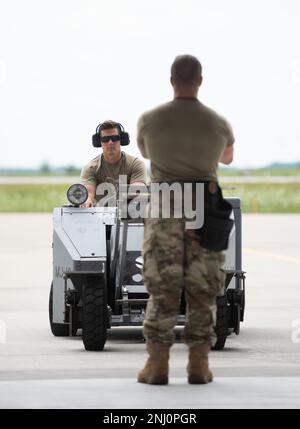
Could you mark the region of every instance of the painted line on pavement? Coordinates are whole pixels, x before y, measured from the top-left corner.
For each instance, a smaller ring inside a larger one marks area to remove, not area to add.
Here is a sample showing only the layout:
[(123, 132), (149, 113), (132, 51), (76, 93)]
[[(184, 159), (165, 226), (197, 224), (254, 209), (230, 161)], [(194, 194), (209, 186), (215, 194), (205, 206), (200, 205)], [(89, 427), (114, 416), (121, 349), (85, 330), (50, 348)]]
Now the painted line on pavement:
[(255, 255), (268, 257), (274, 259), (291, 262), (295, 263), (300, 264), (300, 258), (287, 256), (283, 255), (274, 254), (274, 253), (266, 251), (262, 251), (250, 248), (243, 248), (243, 252), (251, 254), (255, 254)]

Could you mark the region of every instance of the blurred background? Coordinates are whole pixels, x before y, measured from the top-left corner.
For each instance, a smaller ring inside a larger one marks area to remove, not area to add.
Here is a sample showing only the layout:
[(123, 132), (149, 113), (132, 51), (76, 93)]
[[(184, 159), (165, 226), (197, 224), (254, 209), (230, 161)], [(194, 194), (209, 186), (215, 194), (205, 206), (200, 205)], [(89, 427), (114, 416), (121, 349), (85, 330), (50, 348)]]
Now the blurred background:
[(200, 100), (226, 117), (231, 124), (236, 138), (234, 164), (220, 168), (219, 175), (226, 196), (241, 196), (244, 212), (261, 213), (300, 213), (300, 123), (299, 119), (300, 95), (300, 29), (299, 25), (300, 3), (296, 0), (255, 0), (251, 1), (226, 0), (154, 0), (150, 1), (126, 0), (43, 0), (0, 0), (0, 212), (51, 212), (54, 207), (66, 202), (65, 193), (70, 183), (78, 182), (81, 168), (91, 159), (99, 154), (99, 149), (92, 148), (91, 137), (98, 123), (111, 119), (121, 122), (132, 138), (127, 152), (140, 157), (136, 142), (136, 123), (140, 114), (158, 104), (172, 99), (172, 90), (169, 83), (170, 65), (176, 55), (187, 53), (197, 56), (203, 65), (204, 80), (199, 95)]

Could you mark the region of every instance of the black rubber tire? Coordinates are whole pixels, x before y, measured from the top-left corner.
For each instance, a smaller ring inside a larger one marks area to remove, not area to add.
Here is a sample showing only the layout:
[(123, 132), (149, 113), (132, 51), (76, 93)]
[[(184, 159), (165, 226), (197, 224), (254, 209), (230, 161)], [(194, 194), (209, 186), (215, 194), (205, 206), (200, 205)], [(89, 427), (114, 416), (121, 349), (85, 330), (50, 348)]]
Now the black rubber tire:
[(53, 335), (59, 337), (65, 337), (69, 336), (69, 325), (56, 323), (53, 323), (53, 283), (52, 281), (51, 285), (49, 297), (49, 317), (50, 327)]
[(95, 277), (91, 277), (86, 279), (83, 286), (83, 295), (82, 300), (83, 304), (82, 313), (82, 337), (85, 349), (89, 351), (99, 351), (103, 350), (107, 337), (107, 302), (105, 281), (104, 278)]
[(228, 312), (227, 299), (225, 294), (224, 296), (218, 297), (216, 298), (217, 309), (216, 326), (214, 327), (217, 338), (217, 340), (213, 348), (213, 350), (221, 350), (224, 348), (225, 344), (228, 334)]

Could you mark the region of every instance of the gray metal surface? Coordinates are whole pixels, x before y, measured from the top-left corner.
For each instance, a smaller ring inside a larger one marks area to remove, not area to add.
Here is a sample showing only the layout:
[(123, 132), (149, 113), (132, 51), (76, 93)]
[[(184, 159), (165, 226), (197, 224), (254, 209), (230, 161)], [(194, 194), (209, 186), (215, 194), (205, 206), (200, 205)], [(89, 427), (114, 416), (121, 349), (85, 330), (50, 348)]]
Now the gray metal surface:
[[(242, 270), (242, 223), (241, 202), (239, 198), (226, 198), (227, 201), (232, 205), (233, 209), (231, 217), (234, 221), (234, 226), (231, 232), (229, 240), (229, 244), (228, 248), (225, 253), (225, 257), (224, 270), (235, 270), (237, 271)], [(228, 286), (229, 289), (233, 289), (238, 288), (240, 279), (233, 277)]]
[(81, 258), (89, 257), (102, 257), (106, 258), (106, 243), (105, 220), (97, 216), (93, 212), (82, 209), (72, 210), (67, 211), (62, 211), (61, 226), (70, 241), (75, 247)]
[[(74, 288), (71, 279), (67, 279), (66, 284), (63, 276), (65, 272), (76, 271), (95, 271), (104, 272), (104, 263), (106, 263), (106, 251), (105, 224), (102, 216), (100, 221), (97, 213), (103, 213), (99, 210), (68, 208), (55, 208), (53, 214), (53, 319), (53, 323), (63, 323), (65, 318), (65, 290)], [(111, 216), (107, 216), (107, 221), (111, 223)]]

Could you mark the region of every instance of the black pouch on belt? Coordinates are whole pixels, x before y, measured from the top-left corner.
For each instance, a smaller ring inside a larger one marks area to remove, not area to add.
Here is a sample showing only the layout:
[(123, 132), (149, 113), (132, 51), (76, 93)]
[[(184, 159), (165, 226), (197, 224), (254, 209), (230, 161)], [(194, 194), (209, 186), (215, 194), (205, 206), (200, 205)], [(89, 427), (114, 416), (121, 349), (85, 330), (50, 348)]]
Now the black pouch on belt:
[(223, 198), (222, 191), (217, 182), (211, 182), (204, 182), (204, 222), (203, 227), (195, 231), (199, 236), (201, 246), (211, 251), (222, 251), (228, 249), (229, 238), (234, 222), (230, 217), (232, 210), (231, 204)]

